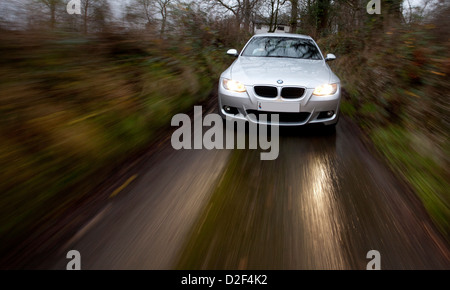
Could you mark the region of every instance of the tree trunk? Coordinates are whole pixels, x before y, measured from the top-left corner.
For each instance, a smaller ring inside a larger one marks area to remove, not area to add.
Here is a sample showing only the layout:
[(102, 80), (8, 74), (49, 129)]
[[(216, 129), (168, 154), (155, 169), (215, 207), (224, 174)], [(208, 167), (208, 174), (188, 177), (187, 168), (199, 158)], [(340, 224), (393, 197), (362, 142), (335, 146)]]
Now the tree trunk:
[(297, 24), (298, 6), (298, 0), (290, 0), (291, 2), (291, 11), (290, 28), (290, 32), (292, 33), (296, 33), (297, 29)]
[(88, 12), (89, 4), (89, 0), (85, 0), (84, 7), (83, 24), (83, 30), (84, 34), (87, 34), (88, 30)]
[(401, 10), (402, 0), (387, 0), (382, 2), (382, 14), (387, 15), (385, 18), (385, 22), (384, 24), (385, 28), (387, 28), (391, 25), (393, 25), (398, 24), (401, 20), (402, 15)]
[(251, 7), (249, 1), (251, 0), (244, 0), (244, 20), (244, 28), (245, 32), (250, 32), (250, 25), (251, 11)]
[(276, 8), (275, 12), (274, 27), (273, 31), (275, 32), (277, 30), (278, 24), (278, 18), (279, 6), (280, 2), (281, 1), (277, 0)]
[(51, 3), (50, 5), (51, 21), (50, 26), (51, 24), (51, 29), (54, 29), (55, 28), (56, 18), (56, 10), (55, 3)]
[(166, 18), (165, 14), (162, 18), (160, 34), (160, 38), (163, 38), (164, 37), (166, 22)]
[(271, 11), (269, 21), (269, 28), (268, 32), (274, 32), (275, 28), (274, 30), (274, 16), (275, 12), (274, 7), (275, 3), (274, 0), (272, 0), (271, 3)]
[(330, 4), (330, 0), (318, 0), (317, 5), (317, 15), (316, 13), (317, 21), (317, 26), (316, 28), (317, 32), (317, 36), (315, 37), (319, 37), (323, 34), (327, 27), (328, 23), (329, 10)]

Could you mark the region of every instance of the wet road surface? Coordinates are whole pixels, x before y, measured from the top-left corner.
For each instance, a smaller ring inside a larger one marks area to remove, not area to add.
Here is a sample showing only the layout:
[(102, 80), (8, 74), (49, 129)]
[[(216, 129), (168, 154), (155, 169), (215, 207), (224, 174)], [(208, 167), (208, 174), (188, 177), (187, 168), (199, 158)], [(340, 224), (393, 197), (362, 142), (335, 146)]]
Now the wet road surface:
[(362, 141), (358, 130), (349, 120), (341, 119), (335, 134), (325, 133), (317, 128), (283, 128), (280, 132), (280, 151), (277, 160), (260, 161), (260, 150), (174, 150), (168, 140), (137, 176), (123, 189), (114, 195), (98, 214), (87, 223), (70, 239), (62, 243), (37, 267), (44, 269), (65, 269), (67, 261), (64, 254), (73, 249), (81, 252), (81, 269), (361, 269), (365, 269), (369, 261), (366, 257), (368, 250), (380, 251), (382, 269), (450, 269), (449, 245), (435, 229), (417, 198)]

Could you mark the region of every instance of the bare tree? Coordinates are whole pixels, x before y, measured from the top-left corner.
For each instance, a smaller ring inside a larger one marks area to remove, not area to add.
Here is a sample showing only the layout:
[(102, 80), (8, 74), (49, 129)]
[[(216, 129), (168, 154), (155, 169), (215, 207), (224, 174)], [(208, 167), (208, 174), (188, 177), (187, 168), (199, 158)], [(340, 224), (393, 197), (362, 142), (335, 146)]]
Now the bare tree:
[(408, 7), (408, 11), (405, 13), (405, 22), (409, 24), (416, 22), (419, 22), (426, 18), (426, 11), (428, 7), (432, 5), (433, 0), (425, 0), (423, 1), (421, 6), (414, 6), (412, 5), (410, 0), (407, 0)]
[(91, 28), (91, 26), (97, 26), (97, 29), (102, 26), (104, 26), (107, 19), (110, 15), (110, 10), (109, 3), (105, 0), (81, 0), (82, 24), (81, 23), (83, 33), (87, 34)]
[(42, 3), (46, 6), (47, 6), (50, 11), (50, 26), (53, 30), (55, 28), (56, 22), (56, 13), (58, 5), (60, 5), (62, 4), (62, 0), (40, 0), (38, 1)]
[(269, 32), (273, 32), (277, 29), (278, 23), (278, 17), (280, 10), (281, 6), (283, 6), (286, 2), (286, 0), (270, 0), (270, 7), (269, 28)]
[(139, 5), (139, 9), (142, 10), (144, 15), (147, 22), (147, 25), (145, 26), (149, 27), (153, 22), (152, 10), (151, 9), (153, 6), (153, 0), (135, 0), (135, 2)]
[(88, 22), (89, 7), (92, 3), (90, 2), (93, 0), (83, 0), (82, 4), (83, 10), (83, 31), (86, 35), (88, 31), (88, 26), (87, 22)]
[(223, 8), (227, 11), (232, 13), (235, 17), (237, 26), (239, 27), (242, 22), (244, 31), (249, 32), (250, 30), (250, 26), (252, 19), (252, 14), (260, 0), (234, 0), (230, 1), (222, 0), (209, 0), (213, 5), (218, 6)]
[(168, 14), (168, 7), (171, 1), (172, 0), (156, 0), (160, 16), (161, 16), (161, 21), (160, 36), (163, 37), (163, 34), (164, 36), (166, 26)]

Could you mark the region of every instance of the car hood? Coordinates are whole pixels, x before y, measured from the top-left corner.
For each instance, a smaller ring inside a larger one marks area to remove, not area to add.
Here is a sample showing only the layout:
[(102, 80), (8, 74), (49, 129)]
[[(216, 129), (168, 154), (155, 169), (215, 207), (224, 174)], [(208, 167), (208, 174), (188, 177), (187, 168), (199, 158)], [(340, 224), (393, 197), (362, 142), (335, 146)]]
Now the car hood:
[(332, 74), (327, 64), (322, 60), (311, 60), (288, 58), (266, 57), (246, 57), (240, 56), (233, 64), (230, 69), (231, 78), (242, 82), (246, 85), (279, 85), (276, 81), (282, 81), (283, 86), (303, 86), (309, 88), (314, 88), (319, 85), (329, 82)]

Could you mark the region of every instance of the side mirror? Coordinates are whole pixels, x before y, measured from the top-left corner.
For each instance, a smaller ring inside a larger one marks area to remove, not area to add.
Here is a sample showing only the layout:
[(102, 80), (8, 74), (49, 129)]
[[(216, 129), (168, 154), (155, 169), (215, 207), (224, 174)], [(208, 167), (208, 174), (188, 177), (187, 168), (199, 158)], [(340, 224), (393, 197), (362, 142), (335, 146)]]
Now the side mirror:
[(237, 50), (235, 49), (229, 49), (227, 52), (227, 54), (233, 56), (237, 57), (239, 55)]
[(325, 61), (329, 61), (337, 59), (335, 58), (337, 57), (333, 54), (327, 54), (326, 59), (325, 57)]

